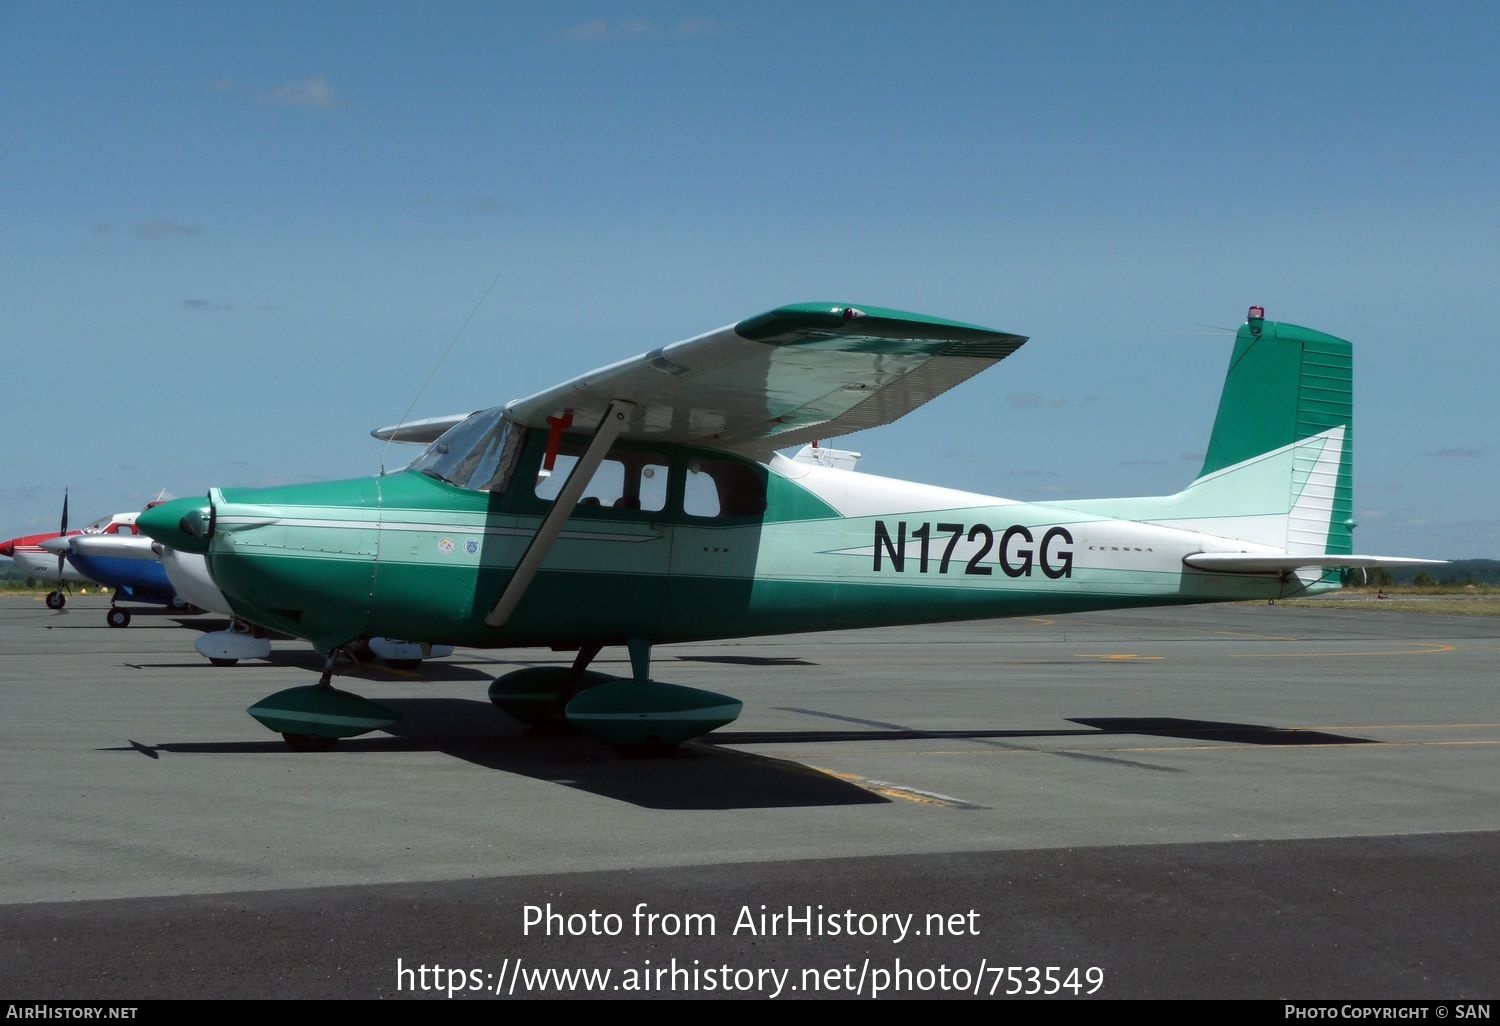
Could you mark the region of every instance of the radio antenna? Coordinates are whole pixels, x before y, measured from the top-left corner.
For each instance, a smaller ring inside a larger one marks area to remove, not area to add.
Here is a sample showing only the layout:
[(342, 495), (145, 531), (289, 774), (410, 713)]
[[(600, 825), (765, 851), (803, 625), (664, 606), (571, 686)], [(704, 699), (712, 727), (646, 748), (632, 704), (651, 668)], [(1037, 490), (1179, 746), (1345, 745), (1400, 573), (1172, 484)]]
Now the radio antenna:
[[(497, 283), (503, 272), (503, 266), (495, 275), (467, 316), (430, 372), (417, 391), (398, 424), (398, 427), (406, 424), (410, 415), (426, 388), (449, 355)], [(381, 450), (379, 468), (381, 477), (385, 476), (385, 454), (392, 440), (389, 436)]]

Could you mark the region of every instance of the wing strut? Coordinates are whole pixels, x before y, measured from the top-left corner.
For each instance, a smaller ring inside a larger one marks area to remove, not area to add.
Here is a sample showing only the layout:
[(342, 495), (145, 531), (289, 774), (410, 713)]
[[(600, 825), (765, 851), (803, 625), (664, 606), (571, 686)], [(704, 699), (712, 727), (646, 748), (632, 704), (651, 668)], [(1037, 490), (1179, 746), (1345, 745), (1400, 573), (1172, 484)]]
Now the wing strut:
[(633, 403), (621, 400), (612, 400), (588, 445), (532, 539), (500, 597), (483, 622), (490, 627), (502, 627), (510, 618), (575, 507), (584, 490), (615, 440), (628, 423)]

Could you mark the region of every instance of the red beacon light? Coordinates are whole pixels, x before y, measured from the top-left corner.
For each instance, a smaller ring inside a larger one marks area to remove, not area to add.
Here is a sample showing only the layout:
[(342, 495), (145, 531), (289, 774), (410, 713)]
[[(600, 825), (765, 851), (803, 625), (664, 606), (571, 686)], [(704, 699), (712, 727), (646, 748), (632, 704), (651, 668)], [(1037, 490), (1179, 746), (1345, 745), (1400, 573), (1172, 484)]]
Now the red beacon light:
[(1263, 320), (1265, 316), (1265, 312), (1263, 306), (1250, 306), (1248, 313), (1248, 319), (1253, 320)]

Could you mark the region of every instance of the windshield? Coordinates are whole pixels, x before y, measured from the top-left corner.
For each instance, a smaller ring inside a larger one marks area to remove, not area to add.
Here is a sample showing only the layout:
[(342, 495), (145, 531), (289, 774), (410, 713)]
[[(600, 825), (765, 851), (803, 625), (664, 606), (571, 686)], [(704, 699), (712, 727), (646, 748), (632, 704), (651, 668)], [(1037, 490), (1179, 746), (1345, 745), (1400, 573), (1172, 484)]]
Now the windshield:
[(411, 464), (410, 468), (459, 487), (482, 491), (504, 491), (524, 443), (525, 429), (505, 418), (503, 408), (496, 407), (472, 415), (445, 433), (433, 443)]

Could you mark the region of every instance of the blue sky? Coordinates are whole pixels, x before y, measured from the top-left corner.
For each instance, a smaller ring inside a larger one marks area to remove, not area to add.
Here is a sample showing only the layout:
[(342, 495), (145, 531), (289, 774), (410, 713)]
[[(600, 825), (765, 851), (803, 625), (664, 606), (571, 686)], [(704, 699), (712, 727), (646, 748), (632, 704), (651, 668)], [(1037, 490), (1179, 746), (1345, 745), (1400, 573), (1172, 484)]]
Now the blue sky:
[(0, 536), (53, 528), (66, 484), (75, 521), (138, 506), (157, 493), (373, 474), (382, 455), (368, 430), (398, 420), (492, 281), (496, 284), (416, 403), (415, 417), (494, 406), (618, 359), (789, 302), (828, 299), (910, 309), (1031, 335), (1022, 352), (895, 425), (849, 438), (868, 471), (1022, 499), (1161, 493), (1184, 486), (1201, 462), (1231, 340), (1202, 325), (1235, 327), (1249, 305), (1356, 342), (1358, 550), (1435, 557), (1500, 557), (1500, 355), (1488, 317), (1500, 284), (1500, 89), (1492, 65), (1500, 8), (1490, 3), (757, 3), (447, 3), (63, 4), (0, 1), (0, 321), (7, 374)]

